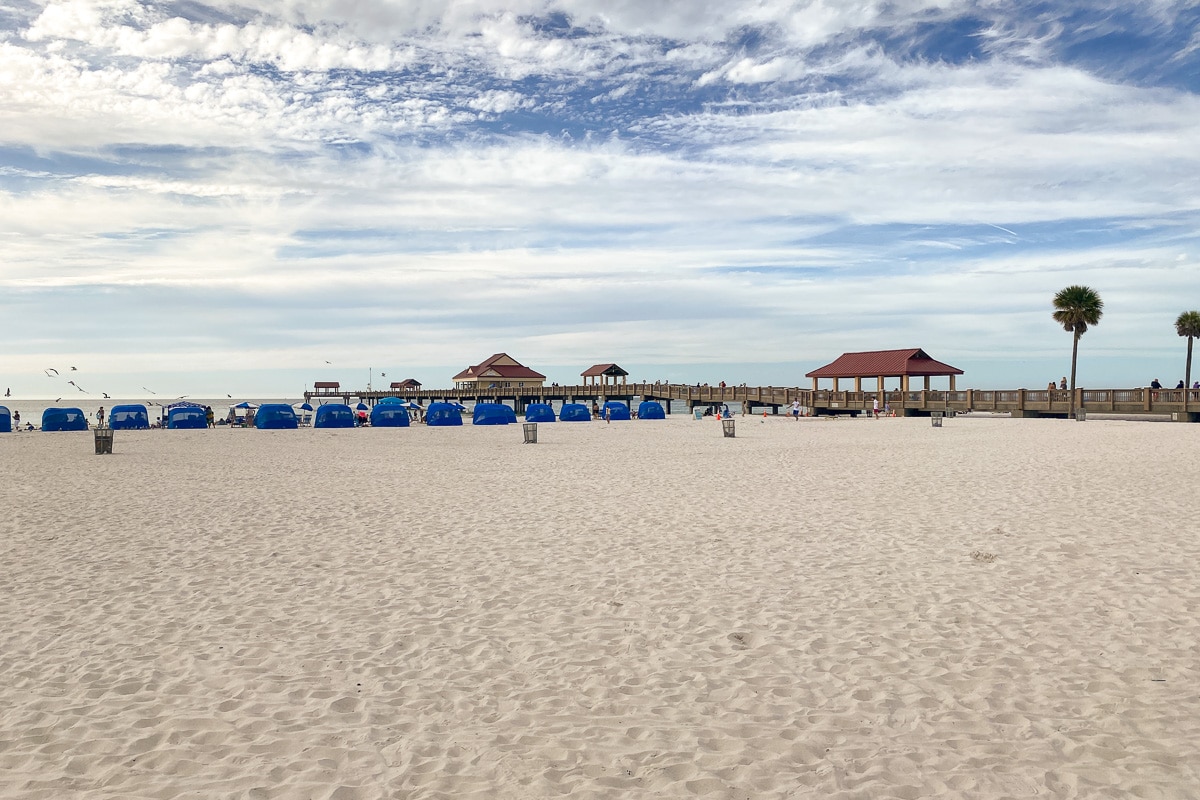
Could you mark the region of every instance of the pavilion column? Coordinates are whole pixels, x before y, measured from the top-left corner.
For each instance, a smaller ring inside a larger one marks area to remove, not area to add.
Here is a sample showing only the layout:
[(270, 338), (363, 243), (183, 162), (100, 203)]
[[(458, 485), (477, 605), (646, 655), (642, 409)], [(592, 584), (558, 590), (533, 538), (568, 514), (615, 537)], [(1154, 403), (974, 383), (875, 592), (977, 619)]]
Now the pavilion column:
[(819, 379), (815, 377), (812, 380), (812, 390), (814, 393), (818, 391), (818, 387)]
[(901, 388), (904, 393), (907, 393), (909, 390), (909, 375), (901, 375)]
[(833, 381), (833, 387), (832, 391), (835, 393), (839, 391), (839, 378), (834, 376)]
[(924, 391), (930, 391), (930, 376), (926, 375), (924, 378)]
[(861, 377), (857, 376), (854, 379), (854, 393), (861, 393), (862, 390), (861, 385)]
[(877, 378), (877, 392), (881, 397), (884, 393), (885, 383), (885, 379), (882, 375)]
[(949, 377), (949, 391), (952, 392), (956, 390), (956, 376), (952, 374)]

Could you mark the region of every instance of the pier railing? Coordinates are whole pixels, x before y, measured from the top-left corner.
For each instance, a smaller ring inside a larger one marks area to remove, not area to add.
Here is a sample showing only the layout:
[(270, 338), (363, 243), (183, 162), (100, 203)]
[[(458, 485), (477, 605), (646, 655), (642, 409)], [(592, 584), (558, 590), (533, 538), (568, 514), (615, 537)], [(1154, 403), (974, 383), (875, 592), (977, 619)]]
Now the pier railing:
[(353, 398), (370, 403), (391, 395), (423, 403), (442, 400), (478, 402), (510, 402), (521, 408), (533, 402), (592, 402), (606, 399), (676, 401), (692, 407), (738, 404), (749, 413), (765, 409), (779, 411), (796, 402), (813, 414), (854, 414), (870, 411), (877, 397), (880, 407), (905, 415), (939, 412), (1006, 412), (1021, 416), (1066, 416), (1078, 409), (1099, 413), (1173, 415), (1196, 421), (1200, 418), (1200, 389), (1152, 389), (1148, 388), (1052, 390), (1048, 389), (876, 391), (837, 391), (768, 386), (716, 386), (655, 383), (530, 386), (488, 386), (452, 389), (393, 390), (349, 390), (322, 388), (303, 393), (306, 400), (336, 399), (349, 403)]

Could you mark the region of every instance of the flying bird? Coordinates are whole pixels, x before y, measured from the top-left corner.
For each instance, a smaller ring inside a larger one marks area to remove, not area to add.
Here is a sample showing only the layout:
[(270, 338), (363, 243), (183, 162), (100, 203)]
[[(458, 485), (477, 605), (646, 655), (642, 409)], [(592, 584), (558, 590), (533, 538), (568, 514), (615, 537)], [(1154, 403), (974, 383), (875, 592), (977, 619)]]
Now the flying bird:
[(55, 398), (57, 399), (53, 402), (60, 402), (62, 400), (61, 396), (60, 398)]
[(5, 397), (9, 397), (11, 396), (10, 392), (10, 388), (6, 388)]
[(144, 391), (145, 391), (151, 394), (156, 394), (156, 392), (154, 392), (146, 387), (142, 387)]
[[(57, 369), (53, 368), (46, 368), (45, 372), (48, 377), (53, 377), (59, 374)], [(53, 373), (53, 375), (50, 374)]]
[(227, 398), (232, 398), (232, 395), (228, 394), (227, 393)]
[(73, 366), (71, 366), (70, 369), (72, 371), (77, 371), (77, 367)]
[(104, 399), (110, 399), (110, 396), (106, 393), (102, 393)]

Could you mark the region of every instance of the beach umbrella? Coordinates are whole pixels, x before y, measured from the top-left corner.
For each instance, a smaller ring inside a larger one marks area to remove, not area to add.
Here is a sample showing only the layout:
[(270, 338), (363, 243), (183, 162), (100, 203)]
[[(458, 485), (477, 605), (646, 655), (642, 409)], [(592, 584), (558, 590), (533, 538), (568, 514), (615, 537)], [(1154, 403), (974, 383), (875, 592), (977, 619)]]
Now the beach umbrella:
[(300, 410), (309, 411), (313, 411), (313, 406), (308, 403), (304, 403), (299, 406)]
[(248, 409), (257, 408), (257, 405), (247, 402), (242, 402), (235, 405), (234, 408), (244, 409)]
[(359, 402), (356, 407), (356, 410), (361, 411), (365, 411), (369, 410), (368, 406), (363, 402)]

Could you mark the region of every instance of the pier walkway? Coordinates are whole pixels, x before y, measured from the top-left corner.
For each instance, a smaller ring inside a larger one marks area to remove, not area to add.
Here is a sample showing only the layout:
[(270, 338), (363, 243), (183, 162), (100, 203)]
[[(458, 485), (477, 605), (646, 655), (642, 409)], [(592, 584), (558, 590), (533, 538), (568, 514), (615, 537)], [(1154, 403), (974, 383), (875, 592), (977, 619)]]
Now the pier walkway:
[(818, 415), (858, 415), (871, 410), (875, 397), (899, 416), (928, 416), (934, 413), (1006, 412), (1015, 417), (1069, 417), (1073, 407), (1085, 412), (1131, 415), (1166, 415), (1177, 421), (1200, 422), (1200, 389), (1075, 389), (1073, 404), (1070, 390), (984, 390), (862, 391), (856, 392), (802, 389), (797, 387), (702, 386), (655, 383), (631, 383), (623, 384), (528, 387), (491, 387), (484, 389), (352, 390), (323, 386), (304, 393), (305, 401), (335, 400), (350, 404), (354, 399), (371, 405), (385, 397), (397, 397), (418, 402), (454, 401), (466, 403), (495, 402), (511, 404), (520, 414), (530, 403), (627, 401), (652, 400), (663, 402), (669, 414), (671, 402), (685, 403), (690, 410), (699, 407), (717, 408), (723, 404), (740, 405), (746, 415), (767, 411), (778, 414), (797, 400), (807, 413)]

